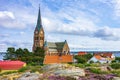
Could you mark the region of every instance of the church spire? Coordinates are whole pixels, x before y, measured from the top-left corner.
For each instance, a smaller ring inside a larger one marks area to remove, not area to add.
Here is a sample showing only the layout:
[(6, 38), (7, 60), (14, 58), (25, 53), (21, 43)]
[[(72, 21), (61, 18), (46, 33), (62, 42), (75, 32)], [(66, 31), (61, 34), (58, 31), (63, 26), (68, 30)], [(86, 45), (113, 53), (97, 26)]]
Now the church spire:
[(40, 9), (40, 5), (39, 3), (39, 7), (38, 16), (37, 23), (36, 27), (39, 32), (42, 27), (42, 25), (41, 14)]

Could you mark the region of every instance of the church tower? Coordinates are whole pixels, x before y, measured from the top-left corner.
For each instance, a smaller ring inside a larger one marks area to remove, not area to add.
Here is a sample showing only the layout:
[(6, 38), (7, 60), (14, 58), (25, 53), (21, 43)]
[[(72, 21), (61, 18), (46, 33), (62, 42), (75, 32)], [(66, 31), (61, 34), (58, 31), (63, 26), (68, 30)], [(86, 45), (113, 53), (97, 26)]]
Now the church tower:
[(40, 10), (40, 6), (39, 9), (37, 22), (36, 28), (35, 28), (34, 32), (34, 36), (33, 49), (33, 53), (35, 51), (37, 47), (44, 48), (44, 30), (42, 26), (41, 15)]

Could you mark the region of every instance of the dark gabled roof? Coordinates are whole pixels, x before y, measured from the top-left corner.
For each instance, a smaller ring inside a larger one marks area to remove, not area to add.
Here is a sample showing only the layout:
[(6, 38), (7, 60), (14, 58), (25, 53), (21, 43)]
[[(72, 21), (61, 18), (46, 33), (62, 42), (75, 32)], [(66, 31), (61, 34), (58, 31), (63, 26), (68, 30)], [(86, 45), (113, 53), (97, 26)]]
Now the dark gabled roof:
[(55, 42), (56, 45), (58, 50), (62, 50), (64, 46), (65, 42)]
[(67, 41), (61, 42), (48, 42), (46, 40), (44, 46), (47, 46), (48, 47), (50, 51), (56, 51), (54, 52), (61, 51), (62, 51), (64, 46), (66, 42)]

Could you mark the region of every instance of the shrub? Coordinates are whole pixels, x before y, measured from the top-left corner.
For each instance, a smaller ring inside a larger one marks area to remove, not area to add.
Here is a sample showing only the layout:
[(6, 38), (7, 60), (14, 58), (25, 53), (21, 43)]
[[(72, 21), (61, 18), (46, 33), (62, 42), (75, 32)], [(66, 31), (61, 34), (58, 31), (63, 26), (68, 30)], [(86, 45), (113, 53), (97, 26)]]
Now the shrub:
[(110, 66), (114, 69), (120, 69), (120, 63), (112, 63)]
[(89, 63), (93, 63), (95, 62), (91, 60)]
[(74, 64), (75, 67), (84, 68), (85, 68), (85, 65), (80, 63), (78, 64)]
[(100, 69), (96, 68), (90, 68), (90, 71), (97, 74), (108, 74), (108, 72), (106, 71), (101, 71)]
[(115, 70), (111, 71), (111, 73), (115, 74), (120, 77), (120, 70)]
[(92, 67), (99, 67), (101, 65), (98, 63), (93, 63), (89, 65)]
[(90, 64), (85, 64), (84, 63), (85, 67), (88, 67), (92, 65)]
[(118, 61), (114, 60), (113, 59), (112, 63), (116, 63)]
[(29, 70), (29, 67), (24, 67), (20, 69), (19, 68), (18, 72), (26, 72), (24, 71)]

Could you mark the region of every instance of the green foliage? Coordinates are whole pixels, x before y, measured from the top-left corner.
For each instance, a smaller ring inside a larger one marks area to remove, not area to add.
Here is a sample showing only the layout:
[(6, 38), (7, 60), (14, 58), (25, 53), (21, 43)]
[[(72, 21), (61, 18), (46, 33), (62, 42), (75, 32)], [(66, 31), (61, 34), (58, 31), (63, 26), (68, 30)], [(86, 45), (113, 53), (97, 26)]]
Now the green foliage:
[(114, 69), (120, 69), (120, 63), (112, 63), (110, 66)]
[(75, 60), (76, 58), (78, 63), (83, 63), (81, 64), (86, 63), (87, 63), (88, 60), (92, 58), (92, 54), (86, 54), (81, 56), (79, 55), (75, 55)]
[(44, 51), (45, 53), (44, 49), (43, 49), (39, 47), (38, 46), (34, 52), (36, 56), (44, 57)]
[(19, 71), (6, 71), (8, 72), (1, 73), (0, 76), (5, 75), (12, 74), (13, 73), (17, 73)]
[(28, 67), (22, 67), (22, 68), (17, 71), (20, 72), (26, 72), (24, 71), (31, 69)]
[(100, 69), (96, 68), (90, 68), (90, 70), (92, 73), (99, 74), (107, 74), (109, 72), (105, 71), (101, 71)]
[(40, 70), (41, 66), (35, 66), (31, 68), (30, 72), (40, 72)]
[(116, 63), (116, 60), (113, 60), (112, 63)]
[(4, 57), (4, 60), (20, 60), (26, 62), (27, 64), (34, 65), (43, 65), (44, 55), (44, 49), (42, 49), (38, 47), (33, 54), (32, 52), (29, 52), (29, 50), (25, 48), (23, 49), (19, 48), (15, 50), (15, 48), (11, 47), (7, 49), (7, 53)]
[(113, 62), (120, 63), (120, 57), (116, 57), (114, 61), (112, 62), (115, 63)]
[(80, 63), (78, 64), (73, 64), (73, 66), (81, 68), (85, 68), (85, 65)]
[(99, 67), (101, 65), (98, 63), (93, 63), (89, 65), (92, 67)]
[(89, 63), (91, 63), (89, 64), (93, 63), (95, 62), (91, 60)]
[(112, 70), (111, 73), (115, 74), (120, 77), (120, 69), (118, 70)]
[(7, 53), (9, 53), (4, 56), (4, 60), (8, 60), (14, 58), (15, 58), (15, 48), (11, 47), (10, 47), (7, 49)]

